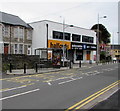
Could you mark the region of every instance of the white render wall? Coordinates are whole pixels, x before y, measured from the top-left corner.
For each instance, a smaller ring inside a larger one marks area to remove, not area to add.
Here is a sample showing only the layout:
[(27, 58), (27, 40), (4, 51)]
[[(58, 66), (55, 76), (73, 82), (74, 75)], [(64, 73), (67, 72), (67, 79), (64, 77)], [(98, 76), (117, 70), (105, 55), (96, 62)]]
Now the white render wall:
[(45, 28), (46, 30), (46, 24), (43, 22), (36, 22), (38, 23), (30, 24), (33, 28), (33, 32), (32, 43), (32, 54), (34, 54), (35, 49), (38, 48), (46, 48), (47, 46), (46, 42), (47, 44), (46, 40), (47, 41), (46, 32)]
[[(48, 24), (48, 39), (51, 40), (53, 39), (52, 36), (53, 31), (58, 31), (63, 32), (63, 24), (61, 23), (54, 22), (47, 20), (42, 20), (44, 21), (40, 21), (31, 23), (29, 24), (33, 27), (33, 31), (32, 46), (32, 54), (34, 54), (34, 50), (37, 48), (47, 48), (47, 29), (46, 24)], [(75, 26), (71, 27), (67, 26), (69, 25), (64, 26), (68, 28), (65, 28), (65, 32), (73, 34), (84, 35), (94, 37), (94, 43), (87, 43), (90, 44), (96, 44), (96, 34), (95, 32), (91, 30), (78, 27)], [(84, 42), (80, 42), (78, 43), (82, 43)], [(57, 38), (56, 40), (58, 40)], [(82, 37), (81, 38), (82, 40)]]

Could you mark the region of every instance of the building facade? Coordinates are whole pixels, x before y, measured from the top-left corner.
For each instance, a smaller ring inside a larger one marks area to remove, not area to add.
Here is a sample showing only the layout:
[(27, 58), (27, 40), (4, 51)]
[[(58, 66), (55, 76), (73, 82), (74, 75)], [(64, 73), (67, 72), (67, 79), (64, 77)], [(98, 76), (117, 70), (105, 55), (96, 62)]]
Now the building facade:
[(29, 25), (27, 24), (21, 19), (17, 16), (9, 14), (2, 12), (0, 12), (0, 53), (7, 54), (29, 54), (27, 55), (31, 54), (32, 38), (32, 34), (33, 28)]
[(111, 45), (111, 55), (112, 59), (115, 58), (118, 60), (120, 60), (120, 45)]
[[(75, 63), (77, 63), (81, 60), (83, 62), (89, 62), (91, 59), (93, 63), (94, 61), (95, 63), (96, 55), (96, 48), (97, 50), (96, 41), (96, 34), (95, 32), (91, 30), (78, 27), (75, 26), (71, 27), (70, 26), (70, 25), (59, 23), (47, 20), (45, 20), (41, 21), (35, 22), (28, 24), (34, 28), (33, 34), (32, 45), (32, 54), (35, 54), (35, 49), (40, 48), (59, 48), (63, 49), (63, 45), (65, 48), (65, 56), (66, 58), (71, 60)], [(64, 31), (64, 37), (63, 34), (63, 29)]]

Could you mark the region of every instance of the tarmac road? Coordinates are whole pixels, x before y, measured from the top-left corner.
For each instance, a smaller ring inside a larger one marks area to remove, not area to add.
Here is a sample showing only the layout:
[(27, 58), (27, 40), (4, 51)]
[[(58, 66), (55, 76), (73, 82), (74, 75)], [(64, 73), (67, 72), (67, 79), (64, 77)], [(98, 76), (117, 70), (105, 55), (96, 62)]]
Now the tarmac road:
[[(0, 101), (2, 101), (2, 108), (5, 109), (57, 109), (66, 109), (66, 111), (73, 107), (72, 109), (87, 109), (89, 108), (102, 99), (106, 98), (107, 96), (116, 91), (117, 91), (119, 82), (118, 79), (118, 64), (109, 64), (105, 65), (101, 65), (92, 67), (92, 66), (84, 68), (85, 69), (74, 69), (62, 71), (45, 73), (43, 74), (30, 75), (14, 77), (10, 78), (5, 78), (1, 79), (2, 83), (2, 89), (0, 90), (2, 93), (2, 98), (0, 98)], [(106, 92), (107, 94), (103, 96), (105, 98), (102, 98), (102, 95), (105, 94)], [(86, 101), (82, 101), (85, 100), (86, 98)]]

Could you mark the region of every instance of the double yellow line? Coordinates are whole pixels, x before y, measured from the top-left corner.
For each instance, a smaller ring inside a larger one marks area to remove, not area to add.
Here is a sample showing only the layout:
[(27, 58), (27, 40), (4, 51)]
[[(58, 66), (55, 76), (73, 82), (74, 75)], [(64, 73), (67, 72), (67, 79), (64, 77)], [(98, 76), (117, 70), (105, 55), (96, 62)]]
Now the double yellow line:
[(106, 92), (116, 86), (120, 83), (120, 80), (117, 81), (106, 87), (101, 90), (100, 90), (97, 92), (86, 98), (81, 101), (70, 107), (66, 110), (64, 111), (77, 111), (75, 110), (79, 109), (93, 100)]

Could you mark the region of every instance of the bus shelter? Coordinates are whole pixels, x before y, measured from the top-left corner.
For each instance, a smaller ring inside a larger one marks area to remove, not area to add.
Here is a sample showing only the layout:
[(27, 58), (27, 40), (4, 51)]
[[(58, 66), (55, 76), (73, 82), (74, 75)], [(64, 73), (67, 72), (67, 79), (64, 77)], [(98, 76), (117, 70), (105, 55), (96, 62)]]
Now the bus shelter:
[[(48, 62), (52, 64), (50, 65), (56, 68), (60, 68), (61, 66), (61, 61), (62, 49), (58, 48), (39, 48), (35, 49), (35, 55), (39, 55), (40, 60), (39, 58), (40, 61), (39, 62), (40, 64), (42, 60), (43, 62), (44, 64), (46, 62), (48, 65)], [(48, 67), (50, 66), (45, 66)]]

